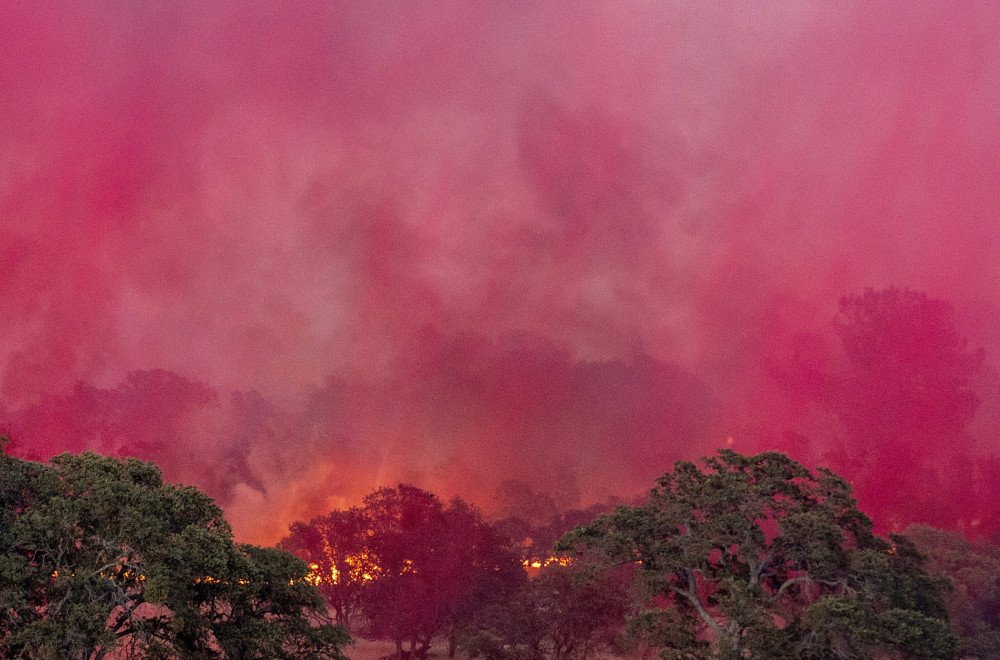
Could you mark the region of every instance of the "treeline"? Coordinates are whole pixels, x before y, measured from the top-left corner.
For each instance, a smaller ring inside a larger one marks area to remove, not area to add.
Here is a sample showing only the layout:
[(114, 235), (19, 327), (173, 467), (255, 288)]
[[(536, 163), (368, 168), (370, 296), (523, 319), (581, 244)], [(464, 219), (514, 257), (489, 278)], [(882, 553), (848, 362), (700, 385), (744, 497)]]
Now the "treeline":
[[(699, 465), (682, 461), (657, 481), (647, 500), (593, 516), (594, 510), (552, 515), (548, 521), (486, 520), (476, 508), (457, 498), (448, 503), (411, 485), (376, 490), (357, 507), (293, 525), (278, 549), (236, 544), (218, 506), (194, 488), (165, 484), (154, 464), (87, 454), (58, 456), (46, 465), (0, 454), (0, 657), (93, 660), (103, 658), (300, 658), (343, 660), (349, 634), (395, 641), (397, 657), (425, 658), (434, 643), (487, 660), (585, 660), (602, 651), (626, 656), (656, 649), (663, 658), (1000, 658), (1000, 548), (925, 526), (911, 527), (906, 535), (876, 536), (869, 518), (858, 509), (847, 481), (827, 469), (810, 470), (776, 451), (747, 457), (724, 449)], [(545, 534), (562, 537), (542, 554)]]
[(457, 498), (446, 504), (432, 494), (407, 484), (394, 489), (382, 488), (369, 495), (359, 507), (335, 511), (306, 523), (295, 523), (279, 546), (305, 560), (311, 568), (310, 578), (327, 601), (338, 623), (363, 636), (393, 640), (398, 658), (425, 658), (434, 640), (447, 640), (449, 658), (461, 647), (469, 654), (497, 658), (510, 656), (569, 658), (612, 644), (627, 611), (626, 584), (616, 577), (592, 575), (584, 582), (567, 554), (553, 555), (553, 545), (574, 523), (570, 521), (589, 522), (596, 514), (588, 510), (556, 515), (538, 526), (514, 516), (491, 524), (472, 506)]
[[(311, 563), (315, 581), (342, 623), (364, 636), (395, 640), (398, 657), (424, 658), (435, 638), (486, 660), (583, 660), (601, 651), (624, 655), (655, 648), (663, 658), (991, 658), (1000, 655), (1000, 547), (973, 544), (954, 534), (918, 525), (907, 535), (876, 536), (870, 519), (858, 509), (847, 481), (825, 469), (811, 471), (777, 451), (747, 457), (724, 449), (699, 465), (682, 461), (660, 479), (646, 502), (594, 516), (594, 511), (557, 515), (544, 524), (509, 518), (489, 524), (461, 499), (446, 505), (428, 493), (409, 486), (375, 491), (362, 506), (295, 524), (281, 546)], [(553, 537), (558, 540), (544, 548), (532, 535)], [(567, 521), (579, 516), (587, 518), (570, 531)]]

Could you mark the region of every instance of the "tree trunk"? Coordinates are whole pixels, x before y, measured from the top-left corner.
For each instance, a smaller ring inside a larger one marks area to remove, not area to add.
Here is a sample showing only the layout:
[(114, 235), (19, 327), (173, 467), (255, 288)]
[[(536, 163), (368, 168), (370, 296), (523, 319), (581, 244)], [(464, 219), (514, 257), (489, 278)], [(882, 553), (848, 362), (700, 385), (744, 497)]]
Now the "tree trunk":
[(416, 652), (415, 658), (422, 660), (426, 660), (429, 650), (431, 639), (429, 636), (426, 639), (420, 640), (420, 645)]

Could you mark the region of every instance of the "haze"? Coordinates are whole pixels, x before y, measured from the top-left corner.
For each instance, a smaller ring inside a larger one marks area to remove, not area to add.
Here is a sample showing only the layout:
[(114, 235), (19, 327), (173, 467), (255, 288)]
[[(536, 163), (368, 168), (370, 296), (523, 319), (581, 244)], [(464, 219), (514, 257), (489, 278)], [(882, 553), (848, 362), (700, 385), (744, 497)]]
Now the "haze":
[[(1000, 351), (1000, 116), (1000, 5), (973, 2), (701, 3), (675, 2), (298, 2), (283, 6), (237, 2), (67, 3), (40, 1), (6, 5), (0, 25), (0, 398), (14, 453), (36, 458), (85, 449), (155, 460), (170, 479), (198, 485), (220, 501), (241, 540), (273, 544), (291, 523), (357, 502), (374, 487), (403, 481), (499, 511), (498, 487), (548, 494), (564, 508), (642, 493), (679, 458), (692, 459), (725, 445), (747, 452), (778, 447), (815, 466), (850, 443), (823, 414), (780, 388), (771, 368), (802, 354), (836, 356), (832, 323), (840, 296), (896, 286), (949, 302), (961, 333), (995, 365)], [(900, 475), (867, 464), (839, 465), (883, 530), (933, 515), (921, 507), (900, 508), (900, 492), (938, 503), (931, 523), (996, 534), (1000, 516), (978, 496), (1000, 488), (995, 380), (980, 384), (981, 407), (958, 447), (913, 446)]]

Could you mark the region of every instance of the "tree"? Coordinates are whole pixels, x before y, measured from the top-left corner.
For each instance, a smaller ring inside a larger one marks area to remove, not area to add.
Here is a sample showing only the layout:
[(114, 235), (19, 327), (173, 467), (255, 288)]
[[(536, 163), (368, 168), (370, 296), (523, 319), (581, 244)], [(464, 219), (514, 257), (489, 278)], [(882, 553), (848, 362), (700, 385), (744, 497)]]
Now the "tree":
[(334, 511), (326, 515), (315, 518), (308, 523), (296, 522), (290, 528), (290, 534), (280, 544), (281, 548), (305, 560), (312, 570), (312, 577), (329, 607), (333, 609), (337, 623), (349, 629), (362, 607), (365, 584), (377, 574), (378, 568), (367, 551), (369, 522), (364, 512), (357, 507), (344, 511)]
[(136, 658), (302, 658), (345, 660), (340, 648), (349, 641), (345, 631), (329, 624), (315, 625), (312, 620), (323, 612), (322, 601), (314, 587), (306, 582), (307, 565), (285, 552), (233, 543), (231, 531), (216, 503), (194, 488), (164, 484), (157, 466), (134, 459), (120, 460), (89, 453), (57, 456), (48, 464), (17, 459), (1, 452), (0, 465), (0, 657), (96, 660), (112, 655)]
[(1000, 547), (984, 541), (972, 542), (958, 534), (922, 525), (912, 525), (905, 532), (917, 548), (929, 558), (928, 569), (950, 579), (953, 586), (948, 599), (951, 620), (958, 639), (960, 657), (993, 658), (1000, 657)]
[(878, 291), (867, 288), (862, 296), (851, 295), (841, 298), (835, 326), (851, 369), (833, 383), (829, 399), (831, 407), (847, 428), (863, 445), (901, 438), (912, 439), (960, 435), (974, 416), (980, 402), (974, 387), (982, 374), (985, 355), (983, 349), (971, 350), (955, 326), (953, 308), (947, 303), (910, 290), (892, 288)]
[(520, 557), (527, 568), (530, 577), (539, 568), (554, 561), (552, 548), (560, 538), (575, 527), (590, 522), (599, 514), (609, 512), (615, 505), (610, 501), (602, 504), (595, 504), (583, 509), (574, 509), (552, 513), (546, 518), (534, 523), (515, 515), (494, 522), (495, 527), (508, 537), (517, 542)]
[(451, 642), (450, 653), (454, 653), (458, 633), (489, 603), (504, 596), (525, 574), (508, 540), (484, 521), (477, 510), (456, 497), (447, 507), (432, 493), (407, 485), (396, 488), (381, 488), (365, 498), (363, 506), (346, 512), (335, 511), (308, 524), (296, 523), (282, 545), (315, 566), (314, 575), (336, 611), (339, 604), (346, 620), (354, 620), (359, 611), (364, 615), (366, 634), (395, 641), (398, 656), (425, 657), (434, 638), (445, 634)]
[(920, 569), (921, 558), (905, 537), (894, 536), (890, 542), (873, 535), (871, 521), (858, 510), (847, 482), (825, 468), (812, 472), (777, 451), (746, 457), (727, 449), (703, 460), (705, 471), (683, 460), (660, 479), (643, 506), (622, 506), (565, 536), (557, 547), (562, 550), (585, 549), (602, 554), (608, 564), (635, 564), (637, 583), (650, 594), (650, 608), (632, 621), (632, 627), (652, 645), (663, 647), (663, 658), (857, 658), (886, 652), (914, 658), (953, 658), (954, 644), (939, 584)]
[(996, 485), (983, 477), (990, 472), (980, 459), (972, 459), (972, 438), (968, 429), (980, 404), (979, 391), (991, 375), (984, 363), (985, 351), (971, 348), (959, 330), (951, 304), (911, 290), (890, 288), (841, 297), (833, 326), (839, 341), (840, 351), (822, 349), (820, 340), (803, 345), (787, 369), (774, 369), (790, 400), (820, 414), (813, 419), (831, 421), (826, 462), (853, 481), (858, 498), (889, 530), (900, 531), (910, 522), (924, 522), (940, 527), (979, 525), (981, 533), (999, 525), (994, 507), (983, 504)]
[(529, 580), (507, 598), (488, 607), (478, 619), (475, 626), (465, 631), (464, 647), (470, 657), (483, 657), (487, 660), (539, 660), (546, 657), (556, 660), (587, 660), (602, 651), (617, 651), (617, 639), (623, 629), (630, 602), (627, 571), (595, 571), (582, 561), (567, 564), (553, 563), (540, 569), (535, 577)]
[(477, 511), (459, 499), (453, 500), (447, 508), (432, 494), (409, 485), (401, 485), (396, 489), (382, 488), (365, 498), (364, 506), (372, 525), (368, 549), (380, 569), (365, 601), (372, 632), (395, 641), (399, 655), (403, 655), (402, 641), (410, 641), (409, 655), (424, 659), (434, 637), (445, 632), (451, 639), (450, 654), (454, 654), (457, 631), (480, 609), (509, 590), (509, 583), (523, 577), (521, 566), (505, 539), (484, 522)]

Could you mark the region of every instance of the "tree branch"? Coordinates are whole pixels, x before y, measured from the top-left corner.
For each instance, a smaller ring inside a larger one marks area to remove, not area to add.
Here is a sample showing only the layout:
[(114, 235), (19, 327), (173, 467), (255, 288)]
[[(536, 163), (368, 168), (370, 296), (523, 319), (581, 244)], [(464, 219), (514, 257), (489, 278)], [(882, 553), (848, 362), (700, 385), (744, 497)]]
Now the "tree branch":
[(811, 578), (807, 575), (805, 576), (800, 576), (786, 580), (779, 588), (777, 592), (768, 601), (772, 603), (779, 599), (785, 590), (793, 584), (801, 582), (810, 582)]
[(689, 600), (695, 608), (699, 615), (712, 630), (720, 640), (722, 636), (722, 631), (718, 622), (708, 613), (697, 594), (696, 589), (696, 585), (693, 573), (690, 569), (686, 569), (688, 584), (688, 590), (683, 590), (669, 584), (667, 586), (670, 590), (684, 597)]

